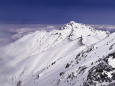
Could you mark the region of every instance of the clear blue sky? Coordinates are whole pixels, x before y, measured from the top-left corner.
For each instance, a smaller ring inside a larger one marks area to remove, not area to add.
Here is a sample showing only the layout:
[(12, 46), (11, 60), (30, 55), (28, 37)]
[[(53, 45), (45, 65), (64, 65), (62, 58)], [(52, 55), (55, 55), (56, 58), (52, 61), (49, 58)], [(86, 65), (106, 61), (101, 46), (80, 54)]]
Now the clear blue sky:
[(19, 23), (24, 24), (28, 23), (33, 24), (63, 24), (68, 22), (72, 20), (73, 21), (79, 22), (87, 24), (109, 24), (114, 25), (115, 23), (115, 0), (0, 0), (0, 23)]

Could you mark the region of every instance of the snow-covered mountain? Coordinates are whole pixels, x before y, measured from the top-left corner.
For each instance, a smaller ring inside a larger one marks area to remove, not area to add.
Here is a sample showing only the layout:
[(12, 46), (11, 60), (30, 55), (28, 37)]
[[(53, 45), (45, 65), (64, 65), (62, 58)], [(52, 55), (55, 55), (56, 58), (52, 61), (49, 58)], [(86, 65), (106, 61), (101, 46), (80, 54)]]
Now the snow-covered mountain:
[(109, 32), (97, 30), (89, 26), (71, 21), (70, 23), (66, 24), (61, 28), (58, 30), (53, 30), (49, 32), (45, 31), (37, 31), (33, 33), (29, 34), (14, 42), (0, 49), (0, 63), (1, 67), (0, 74), (1, 75), (0, 80), (0, 84), (3, 86), (96, 86), (107, 85), (112, 86), (115, 82), (115, 63), (114, 65), (115, 57), (115, 53), (114, 55), (115, 47), (115, 33), (111, 34)]

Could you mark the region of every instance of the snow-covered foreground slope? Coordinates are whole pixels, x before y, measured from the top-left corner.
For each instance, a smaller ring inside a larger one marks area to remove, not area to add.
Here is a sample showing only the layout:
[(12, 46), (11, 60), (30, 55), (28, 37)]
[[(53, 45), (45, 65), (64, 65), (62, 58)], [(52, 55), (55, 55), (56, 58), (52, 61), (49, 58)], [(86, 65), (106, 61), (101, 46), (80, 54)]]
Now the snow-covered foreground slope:
[[(59, 30), (53, 30), (49, 32), (45, 31), (37, 31), (31, 34), (25, 36), (17, 41), (6, 46), (0, 49), (0, 63), (1, 67), (0, 74), (1, 75), (0, 80), (0, 84), (3, 86), (81, 86), (99, 86), (102, 84), (110, 84), (109, 80), (111, 80), (113, 84), (114, 80), (112, 77), (114, 76), (114, 66), (115, 68), (114, 61), (115, 61), (113, 58), (114, 56), (113, 52), (115, 51), (115, 33), (114, 33), (110, 35), (109, 34), (108, 32), (96, 30), (89, 26), (82, 24), (76, 23), (72, 21), (72, 22), (69, 23), (65, 25)], [(106, 68), (102, 68), (106, 66), (110, 68), (108, 70), (112, 69), (111, 71), (107, 71)], [(105, 83), (105, 78), (103, 79), (104, 74), (106, 75), (107, 80)], [(107, 56), (112, 54), (113, 56), (108, 57), (110, 56)], [(98, 76), (96, 79), (93, 77)], [(92, 85), (95, 84), (97, 85)]]

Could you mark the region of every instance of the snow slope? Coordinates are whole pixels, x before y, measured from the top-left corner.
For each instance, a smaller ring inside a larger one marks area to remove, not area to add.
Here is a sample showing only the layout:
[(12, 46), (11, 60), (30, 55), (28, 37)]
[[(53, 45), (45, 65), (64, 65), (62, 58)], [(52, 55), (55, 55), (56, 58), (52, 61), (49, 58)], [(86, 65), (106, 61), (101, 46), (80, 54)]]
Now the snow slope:
[[(89, 82), (92, 78), (89, 80), (88, 76), (90, 76), (89, 71), (93, 72), (90, 70), (95, 66), (97, 66), (95, 69), (98, 68), (98, 64), (100, 65), (100, 60), (105, 61), (104, 59), (109, 55), (107, 54), (113, 53), (115, 49), (114, 46), (115, 40), (115, 35), (114, 33), (110, 35), (110, 33), (108, 32), (97, 30), (91, 27), (84, 24), (76, 23), (73, 21), (69, 22), (71, 23), (66, 24), (61, 28), (58, 30), (53, 30), (49, 32), (45, 31), (37, 31), (33, 33), (27, 35), (17, 41), (6, 46), (1, 48), (0, 51), (0, 62), (1, 68), (0, 73), (1, 75), (0, 80), (0, 84), (2, 84), (2, 86), (81, 86), (85, 86), (85, 84), (89, 84), (92, 86), (92, 84), (94, 82), (98, 83), (95, 85), (98, 86), (105, 83), (101, 83), (97, 80), (96, 82), (95, 80), (91, 83)], [(114, 69), (114, 65), (111, 62), (111, 58), (108, 57), (107, 62), (106, 64), (112, 66)], [(108, 73), (108, 77), (112, 77), (112, 75), (110, 75), (114, 72), (110, 72), (104, 71), (106, 72), (101, 72), (107, 75)], [(108, 82), (105, 84), (109, 84)]]

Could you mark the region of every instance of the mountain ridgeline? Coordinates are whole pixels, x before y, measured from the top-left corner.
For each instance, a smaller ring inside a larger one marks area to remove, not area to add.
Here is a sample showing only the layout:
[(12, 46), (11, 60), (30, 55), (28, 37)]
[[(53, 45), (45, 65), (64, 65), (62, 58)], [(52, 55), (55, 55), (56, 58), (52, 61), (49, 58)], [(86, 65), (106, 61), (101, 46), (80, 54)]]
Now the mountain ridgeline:
[(0, 74), (1, 75), (0, 80), (0, 84), (2, 84), (2, 86), (114, 86), (115, 84), (115, 33), (110, 34), (109, 32), (105, 31), (97, 30), (87, 25), (79, 23), (75, 23), (74, 21), (70, 21), (72, 22), (66, 24), (58, 30), (44, 31), (37, 31), (30, 34), (26, 35), (20, 39), (12, 43), (5, 46), (0, 49), (0, 63), (1, 67)]

